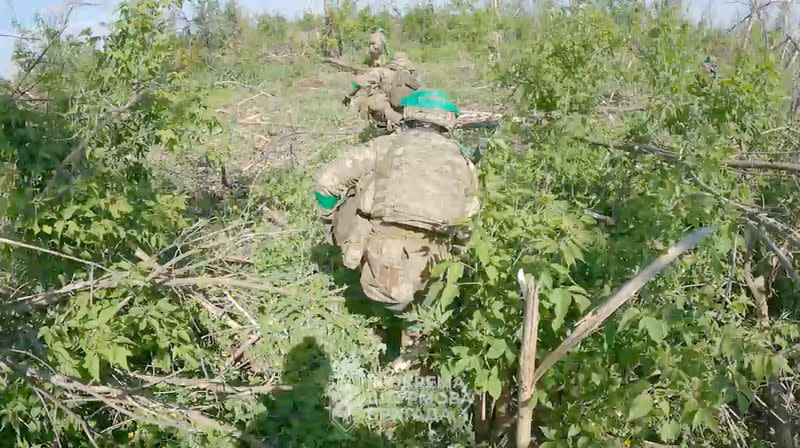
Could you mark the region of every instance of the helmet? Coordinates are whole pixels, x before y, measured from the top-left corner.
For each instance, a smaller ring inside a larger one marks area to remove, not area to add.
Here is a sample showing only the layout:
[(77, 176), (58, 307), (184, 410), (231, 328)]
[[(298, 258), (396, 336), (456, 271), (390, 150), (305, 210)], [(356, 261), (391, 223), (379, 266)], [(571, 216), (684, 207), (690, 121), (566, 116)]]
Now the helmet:
[(404, 122), (415, 121), (434, 124), (449, 130), (454, 129), (456, 122), (456, 117), (460, 114), (459, 110), (446, 93), (436, 90), (417, 90), (401, 100), (400, 105), (403, 109)]

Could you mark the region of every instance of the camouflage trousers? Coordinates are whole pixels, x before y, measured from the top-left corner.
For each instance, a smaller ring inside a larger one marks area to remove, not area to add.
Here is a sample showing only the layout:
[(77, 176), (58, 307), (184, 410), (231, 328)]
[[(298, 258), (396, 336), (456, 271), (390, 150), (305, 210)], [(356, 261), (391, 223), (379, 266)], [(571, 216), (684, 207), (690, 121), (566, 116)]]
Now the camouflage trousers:
[(377, 91), (370, 94), (359, 103), (359, 110), (363, 118), (371, 118), (380, 125), (386, 127), (389, 132), (402, 121), (403, 115), (392, 107), (388, 95), (381, 91)]
[(394, 225), (362, 216), (358, 213), (356, 201), (352, 198), (344, 203), (334, 215), (330, 233), (333, 243), (338, 245), (341, 249), (345, 266), (361, 270), (360, 283), (366, 296), (376, 302), (380, 303), (393, 312), (400, 312), (413, 302), (416, 293), (424, 289), (429, 279), (430, 270), (434, 263), (449, 257), (448, 245), (449, 240), (445, 237)]
[(381, 52), (374, 52), (370, 51), (368, 57), (368, 63), (370, 67), (384, 67), (388, 62), (387, 58), (384, 52), (380, 51)]

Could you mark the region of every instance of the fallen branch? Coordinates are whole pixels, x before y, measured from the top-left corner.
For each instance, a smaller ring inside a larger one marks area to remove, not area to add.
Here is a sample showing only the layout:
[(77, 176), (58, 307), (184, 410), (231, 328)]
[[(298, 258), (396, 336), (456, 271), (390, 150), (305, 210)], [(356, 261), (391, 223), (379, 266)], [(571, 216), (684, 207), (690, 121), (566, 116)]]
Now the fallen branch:
[(462, 111), (460, 115), (457, 117), (456, 128), (463, 129), (491, 128), (499, 126), (504, 114), (499, 113), (478, 111)]
[(235, 386), (216, 380), (189, 378), (165, 377), (135, 373), (130, 373), (131, 376), (147, 383), (145, 387), (151, 387), (161, 384), (184, 387), (190, 389), (201, 389), (212, 393), (243, 396), (266, 394), (276, 391), (282, 391), (291, 390), (291, 386), (267, 384), (256, 386), (251, 385), (245, 386)]
[(60, 409), (78, 423), (87, 439), (93, 448), (99, 448), (88, 425), (84, 420), (65, 405), (46, 391), (33, 385), (32, 385), (38, 394), (44, 397), (51, 402), (58, 408)]
[(209, 277), (187, 277), (183, 278), (176, 278), (165, 281), (159, 284), (166, 286), (182, 287), (186, 286), (209, 287), (225, 287), (246, 289), (289, 295), (291, 291), (284, 288), (276, 287), (266, 284), (259, 283), (252, 281), (223, 277), (219, 278)]
[(763, 169), (788, 172), (796, 174), (800, 174), (800, 164), (781, 162), (746, 160), (727, 159), (722, 161), (724, 165), (731, 168), (750, 169)]
[(0, 238), (0, 244), (5, 244), (23, 248), (44, 253), (80, 263), (97, 268), (104, 271), (108, 272), (108, 269), (96, 263), (48, 249), (4, 238)]
[(339, 60), (334, 58), (327, 57), (321, 59), (321, 61), (330, 64), (339, 69), (345, 71), (349, 72), (355, 75), (358, 75), (364, 73), (368, 70), (367, 68), (351, 66)]
[(759, 238), (776, 256), (787, 273), (794, 283), (796, 288), (800, 289), (800, 275), (794, 267), (792, 261), (787, 256), (784, 251), (780, 249), (777, 245), (766, 233), (763, 229), (754, 226), (754, 231)]
[(274, 95), (262, 90), (260, 86), (255, 86), (241, 82), (232, 80), (225, 80), (221, 81), (218, 81), (213, 84), (218, 85), (226, 85), (231, 84), (236, 85), (247, 88), (253, 90), (257, 92), (261, 95), (274, 98)]
[(252, 447), (267, 447), (265, 443), (248, 433), (209, 417), (198, 411), (173, 405), (115, 387), (102, 385), (91, 386), (59, 374), (51, 374), (16, 362), (7, 358), (0, 357), (0, 371), (10, 372), (32, 383), (49, 384), (79, 397), (90, 397), (116, 411), (133, 419), (158, 426), (177, 429), (193, 433), (203, 433), (210, 429), (218, 431), (246, 442)]
[[(650, 144), (640, 143), (624, 143), (606, 144), (593, 141), (583, 140), (595, 146), (617, 149), (633, 153), (646, 154), (653, 155), (660, 158), (671, 161), (676, 161), (680, 160), (679, 156), (671, 150), (661, 148)], [(723, 165), (729, 168), (748, 169), (763, 169), (800, 174), (800, 164), (755, 160), (726, 159), (721, 161)]]
[(534, 373), (534, 383), (540, 379), (550, 368), (560, 360), (571, 350), (598, 328), (604, 322), (619, 308), (623, 305), (662, 270), (677, 259), (680, 255), (693, 248), (715, 231), (716, 227), (707, 227), (698, 230), (671, 247), (666, 253), (655, 260), (635, 277), (623, 286), (612, 296), (581, 319), (567, 338), (551, 353), (546, 357)]

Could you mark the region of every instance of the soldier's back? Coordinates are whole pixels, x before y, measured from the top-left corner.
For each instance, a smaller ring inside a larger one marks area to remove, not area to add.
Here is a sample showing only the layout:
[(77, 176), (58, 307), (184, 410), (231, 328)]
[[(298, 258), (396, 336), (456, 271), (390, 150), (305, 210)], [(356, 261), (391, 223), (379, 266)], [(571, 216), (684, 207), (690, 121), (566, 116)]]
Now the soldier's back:
[(391, 144), (376, 162), (374, 194), (371, 215), (388, 222), (406, 225), (426, 230), (447, 231), (477, 211), (477, 178), (474, 166), (461, 153), (459, 144), (433, 129), (417, 128), (402, 131), (393, 136)]

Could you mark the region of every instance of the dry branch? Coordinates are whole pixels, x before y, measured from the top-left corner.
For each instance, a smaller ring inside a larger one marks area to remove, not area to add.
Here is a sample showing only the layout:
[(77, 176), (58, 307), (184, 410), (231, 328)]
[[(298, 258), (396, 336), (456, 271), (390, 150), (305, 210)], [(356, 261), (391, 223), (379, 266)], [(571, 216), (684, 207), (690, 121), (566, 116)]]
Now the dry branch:
[(330, 64), (339, 69), (353, 74), (358, 75), (363, 73), (367, 71), (368, 69), (364, 67), (356, 67), (345, 63), (339, 60), (334, 58), (327, 57), (321, 59), (321, 61)]
[(65, 405), (46, 391), (33, 385), (32, 385), (38, 394), (44, 397), (48, 400), (53, 403), (53, 405), (60, 409), (78, 423), (87, 439), (93, 448), (99, 448), (88, 425), (84, 420)]
[(612, 296), (585, 316), (578, 322), (570, 335), (551, 353), (547, 356), (536, 370), (534, 376), (534, 383), (539, 379), (557, 362), (562, 359), (565, 355), (593, 332), (619, 308), (623, 305), (662, 270), (677, 259), (680, 255), (696, 246), (717, 229), (713, 227), (707, 227), (698, 230), (671, 247), (666, 253), (655, 260), (635, 277), (623, 286)]
[(472, 129), (490, 127), (498, 127), (503, 117), (504, 114), (492, 112), (478, 111), (471, 110), (473, 111), (462, 111), (460, 115), (457, 117), (456, 128), (463, 129)]
[(0, 244), (5, 244), (23, 248), (44, 253), (77, 262), (103, 270), (108, 271), (106, 268), (96, 263), (75, 257), (52, 250), (4, 238), (0, 238)]
[[(681, 160), (675, 152), (649, 144), (643, 143), (613, 143), (609, 144), (587, 140), (583, 141), (594, 146), (616, 149), (637, 154), (646, 154), (653, 155), (662, 159), (674, 162)], [(750, 160), (726, 159), (720, 162), (728, 168), (747, 169), (759, 169), (788, 172), (789, 173), (800, 174), (800, 164), (759, 160)]]
[(795, 284), (796, 288), (800, 289), (800, 275), (794, 267), (792, 262), (788, 257), (767, 234), (765, 230), (761, 228), (755, 227), (754, 228), (755, 233), (770, 250), (777, 257), (784, 269)]
[(214, 430), (242, 440), (252, 447), (267, 447), (264, 442), (245, 432), (209, 417), (196, 410), (177, 406), (133, 393), (117, 387), (103, 385), (91, 386), (59, 374), (50, 374), (16, 362), (7, 358), (0, 357), (0, 370), (13, 373), (31, 383), (51, 385), (75, 397), (89, 397), (133, 419), (162, 427), (167, 427), (194, 433), (203, 433), (208, 430)]
[(268, 384), (257, 386), (252, 385), (244, 386), (235, 386), (216, 380), (207, 379), (189, 378), (166, 377), (135, 373), (130, 373), (130, 375), (146, 383), (145, 387), (152, 387), (156, 385), (163, 384), (182, 387), (190, 389), (199, 389), (218, 394), (237, 395), (242, 396), (264, 394), (279, 391), (291, 390), (291, 386)]
[(538, 308), (539, 304), (538, 284), (531, 278), (531, 285), (526, 282), (524, 272), (519, 270), (519, 280), (522, 294), (525, 300), (525, 308), (523, 322), (522, 337), (518, 377), (518, 401), (516, 439), (516, 448), (525, 448), (529, 446), (531, 439), (531, 432), (533, 416), (533, 410), (530, 405), (530, 400), (533, 395), (535, 385), (534, 380), (535, 362), (537, 347), (539, 316)]

